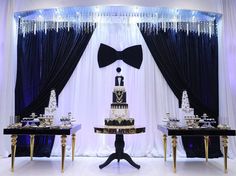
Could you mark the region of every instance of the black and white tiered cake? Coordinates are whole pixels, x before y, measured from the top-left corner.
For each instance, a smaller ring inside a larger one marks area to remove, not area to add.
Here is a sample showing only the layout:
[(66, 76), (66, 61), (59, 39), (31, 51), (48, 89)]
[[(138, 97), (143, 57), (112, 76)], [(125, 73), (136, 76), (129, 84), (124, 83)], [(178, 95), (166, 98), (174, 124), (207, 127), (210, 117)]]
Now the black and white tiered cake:
[(126, 127), (134, 126), (134, 120), (133, 118), (129, 118), (128, 104), (126, 102), (126, 93), (124, 85), (124, 77), (120, 74), (121, 70), (122, 69), (118, 67), (116, 70), (118, 74), (115, 78), (115, 86), (113, 90), (111, 108), (110, 112), (110, 116), (109, 118), (105, 118), (105, 125), (107, 126), (116, 127), (121, 127), (128, 126)]

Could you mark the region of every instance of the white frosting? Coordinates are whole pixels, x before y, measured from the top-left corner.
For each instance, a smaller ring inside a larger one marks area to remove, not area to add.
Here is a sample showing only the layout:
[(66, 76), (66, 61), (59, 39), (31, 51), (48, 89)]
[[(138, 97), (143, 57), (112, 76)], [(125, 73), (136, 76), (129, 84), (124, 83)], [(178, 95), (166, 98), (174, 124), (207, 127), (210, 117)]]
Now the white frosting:
[(127, 108), (125, 109), (111, 109), (110, 112), (110, 118), (120, 118), (118, 117), (124, 118), (128, 118), (129, 116), (129, 112)]
[(114, 89), (114, 91), (125, 91), (125, 87), (123, 86), (115, 86)]

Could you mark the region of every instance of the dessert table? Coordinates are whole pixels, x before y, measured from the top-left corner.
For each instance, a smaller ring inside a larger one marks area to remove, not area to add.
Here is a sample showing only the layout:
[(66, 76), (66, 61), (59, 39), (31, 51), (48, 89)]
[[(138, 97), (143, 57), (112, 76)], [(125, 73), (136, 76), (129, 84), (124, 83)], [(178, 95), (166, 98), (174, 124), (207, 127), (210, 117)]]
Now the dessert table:
[(209, 136), (221, 136), (224, 150), (224, 170), (226, 174), (227, 172), (227, 155), (228, 145), (227, 147), (228, 140), (228, 136), (235, 136), (236, 134), (236, 130), (229, 129), (211, 128), (170, 128), (166, 126), (160, 125), (159, 124), (157, 128), (163, 133), (164, 154), (164, 161), (166, 161), (166, 149), (167, 145), (166, 140), (167, 142), (167, 136), (171, 136), (172, 138), (172, 145), (173, 165), (173, 169), (175, 173), (176, 171), (176, 156), (177, 140), (177, 136), (193, 136), (191, 137), (198, 136), (204, 136), (205, 155), (206, 161), (207, 163), (208, 159), (208, 148)]
[(61, 135), (61, 146), (62, 154), (61, 167), (61, 171), (64, 172), (64, 165), (65, 155), (66, 141), (67, 135), (72, 135), (72, 161), (74, 161), (74, 157), (75, 143), (76, 132), (81, 129), (81, 124), (76, 124), (78, 125), (73, 125), (70, 127), (63, 127), (63, 128), (59, 126), (43, 127), (20, 127), (16, 128), (10, 127), (3, 129), (3, 134), (6, 135), (11, 135), (11, 169), (13, 173), (14, 171), (14, 165), (16, 148), (17, 140), (17, 136), (20, 135), (30, 135), (30, 154), (31, 160), (33, 160), (34, 142), (34, 136), (37, 135)]
[(144, 133), (145, 131), (145, 127), (137, 127), (139, 128), (131, 127), (94, 127), (94, 129), (95, 133), (106, 134), (114, 134), (116, 135), (115, 142), (115, 153), (112, 153), (108, 158), (103, 164), (99, 165), (100, 170), (109, 164), (116, 158), (119, 163), (120, 159), (125, 159), (130, 164), (134, 167), (138, 169), (140, 168), (140, 165), (136, 164), (132, 159), (127, 153), (124, 153), (124, 148), (125, 144), (123, 135), (126, 134), (133, 134)]

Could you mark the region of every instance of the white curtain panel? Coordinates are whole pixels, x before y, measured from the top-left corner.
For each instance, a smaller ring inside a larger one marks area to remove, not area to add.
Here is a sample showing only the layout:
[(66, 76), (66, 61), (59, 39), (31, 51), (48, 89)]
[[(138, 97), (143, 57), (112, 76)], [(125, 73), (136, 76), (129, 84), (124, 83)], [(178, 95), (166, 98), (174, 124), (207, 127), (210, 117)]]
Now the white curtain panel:
[[(236, 19), (236, 0), (223, 0), (223, 15), (219, 30), (219, 117), (220, 123), (230, 125), (231, 128), (236, 129)], [(236, 157), (236, 137), (229, 137), (229, 149), (228, 147), (230, 157)]]
[(17, 39), (16, 26), (13, 13), (14, 9), (14, 5), (13, 1), (3, 0), (0, 6), (0, 131), (1, 129), (0, 136), (0, 155), (5, 156), (9, 155), (10, 144), (10, 140), (9, 136), (3, 136), (3, 128), (10, 124), (10, 117), (14, 117), (14, 93), (16, 73), (16, 43)]
[[(95, 30), (79, 63), (67, 84), (59, 96), (58, 118), (62, 115), (67, 115), (68, 112), (72, 112), (78, 123), (82, 124), (82, 129), (77, 134), (76, 151), (76, 155), (91, 156), (106, 156), (114, 151), (114, 143), (115, 135), (103, 134), (94, 134), (94, 127), (104, 125), (104, 118), (109, 117), (110, 105), (112, 102), (112, 92), (115, 84), (116, 68), (121, 67), (124, 78), (124, 82), (127, 93), (127, 102), (129, 106), (130, 117), (135, 118), (135, 126), (146, 127), (146, 133), (142, 134), (125, 135), (125, 151), (129, 153), (133, 156), (163, 156), (162, 134), (157, 129), (157, 124), (162, 124), (162, 119), (166, 116), (166, 112), (170, 112), (171, 115), (176, 117), (178, 114), (178, 101), (166, 82), (158, 68), (136, 24), (99, 24)], [(141, 44), (143, 52), (143, 61), (140, 69), (134, 68), (119, 60), (108, 66), (103, 68), (99, 68), (97, 60), (97, 55), (100, 43), (106, 44), (119, 51), (131, 46)], [(54, 155), (61, 155), (60, 137), (56, 137), (52, 153)], [(178, 145), (178, 152), (179, 156), (186, 156), (179, 138)], [(69, 142), (67, 148), (67, 154), (71, 154), (71, 142)], [(170, 154), (171, 141), (169, 138), (169, 142), (168, 154)], [(72, 141), (69, 137), (68, 141)]]

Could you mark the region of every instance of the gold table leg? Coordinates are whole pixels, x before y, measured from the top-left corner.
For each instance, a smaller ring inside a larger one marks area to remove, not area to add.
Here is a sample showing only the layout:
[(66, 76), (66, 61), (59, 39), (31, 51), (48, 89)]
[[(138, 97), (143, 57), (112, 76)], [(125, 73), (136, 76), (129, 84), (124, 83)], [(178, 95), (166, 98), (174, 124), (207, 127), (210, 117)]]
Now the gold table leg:
[(11, 138), (11, 171), (14, 172), (14, 163), (15, 159), (16, 147), (17, 139), (17, 135), (12, 135)]
[(205, 150), (205, 157), (207, 163), (208, 161), (208, 148), (209, 140), (209, 136), (204, 136), (204, 140)]
[(163, 138), (164, 152), (164, 161), (166, 161), (166, 157), (167, 143), (167, 135), (165, 134), (164, 133)]
[(176, 172), (176, 155), (177, 141), (177, 137), (176, 136), (172, 136), (172, 145), (173, 159), (174, 164), (173, 165), (173, 170), (175, 174)]
[(74, 161), (75, 149), (75, 145), (76, 135), (74, 134), (72, 134), (72, 161)]
[(30, 135), (30, 154), (31, 162), (33, 160), (34, 146), (34, 139), (35, 135)]
[(228, 145), (227, 147), (228, 141), (228, 137), (226, 136), (222, 136), (223, 141), (222, 141), (224, 149), (224, 172), (227, 173), (227, 157)]
[(63, 174), (64, 170), (64, 164), (65, 156), (66, 142), (66, 138), (67, 136), (66, 135), (62, 135), (61, 138), (61, 142), (62, 156), (61, 171)]

